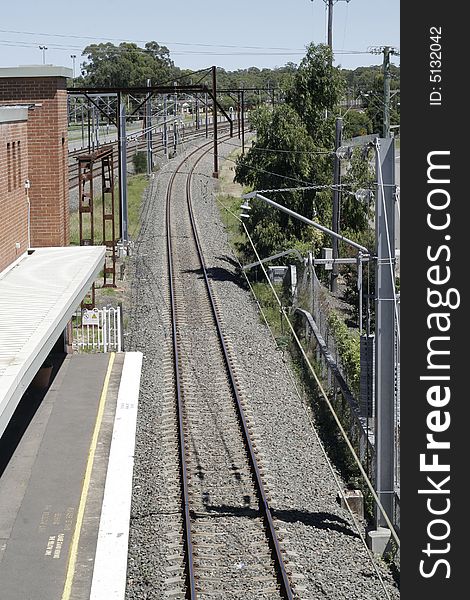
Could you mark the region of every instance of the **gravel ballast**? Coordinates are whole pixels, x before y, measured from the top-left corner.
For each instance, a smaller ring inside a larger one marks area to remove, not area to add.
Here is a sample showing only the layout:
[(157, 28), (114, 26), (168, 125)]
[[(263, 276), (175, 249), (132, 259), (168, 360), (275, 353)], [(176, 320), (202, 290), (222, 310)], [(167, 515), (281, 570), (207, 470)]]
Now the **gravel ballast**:
[[(357, 599), (384, 599), (386, 595), (377, 577), (348, 512), (341, 509), (336, 500), (338, 491), (301, 400), (296, 393), (287, 367), (268, 330), (261, 321), (256, 303), (236, 271), (236, 260), (229, 245), (214, 194), (216, 181), (209, 177), (212, 172), (212, 155), (208, 154), (198, 166), (193, 186), (193, 204), (207, 267), (212, 275), (211, 282), (239, 378), (241, 390), (253, 421), (257, 445), (262, 456), (275, 518), (282, 530), (282, 543), (304, 598)], [(127, 313), (129, 319), (125, 350), (141, 350), (144, 354), (134, 473), (134, 484), (129, 552), (127, 599), (166, 598), (168, 591), (170, 543), (172, 533), (181, 526), (176, 503), (168, 500), (173, 484), (166, 469), (174, 465), (174, 448), (165, 443), (165, 413), (171, 409), (171, 399), (166, 395), (171, 379), (170, 327), (166, 279), (165, 194), (170, 170), (181, 156), (166, 164), (151, 182), (144, 201), (142, 230), (134, 248), (130, 263), (131, 291)], [(399, 593), (387, 568), (381, 564), (380, 569), (391, 598), (399, 598)], [(234, 150), (233, 140), (220, 146), (220, 156), (227, 155)]]

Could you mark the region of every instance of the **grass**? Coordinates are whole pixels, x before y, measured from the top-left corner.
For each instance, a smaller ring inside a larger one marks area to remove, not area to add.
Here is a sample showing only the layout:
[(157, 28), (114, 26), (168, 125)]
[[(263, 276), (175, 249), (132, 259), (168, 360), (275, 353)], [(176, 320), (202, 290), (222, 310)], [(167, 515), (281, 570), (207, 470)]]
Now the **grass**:
[[(240, 212), (241, 196), (245, 191), (240, 185), (238, 190), (234, 190), (233, 177), (233, 171), (226, 167), (231, 163), (226, 161), (219, 178), (219, 188), (220, 192), (217, 197), (220, 216), (226, 231), (229, 243), (241, 261), (240, 247), (246, 244), (247, 239), (238, 216)], [(262, 274), (263, 281), (251, 282), (254, 293), (262, 309), (280, 350), (286, 350), (289, 344), (290, 336), (278, 304), (269, 285)], [(282, 284), (273, 284), (281, 300), (285, 293)], [(229, 155), (234, 161), (236, 156), (240, 154), (241, 150), (237, 149)], [(260, 318), (263, 323), (263, 318), (260, 314)], [(233, 191), (238, 195), (233, 195)]]
[(246, 237), (241, 227), (240, 222), (236, 215), (240, 214), (240, 209), (241, 199), (228, 195), (217, 195), (218, 203), (221, 219), (226, 230), (231, 247), (237, 248), (242, 243), (246, 241)]
[[(128, 178), (128, 225), (129, 235), (131, 239), (135, 240), (140, 230), (140, 212), (143, 192), (149, 183), (145, 175), (135, 175)], [(100, 194), (94, 198), (93, 214), (94, 218), (94, 244), (99, 245), (103, 240), (102, 230), (103, 216), (103, 210)], [(77, 210), (70, 213), (70, 245), (80, 245), (79, 232), (79, 214)], [(119, 230), (119, 198), (118, 189), (116, 185), (115, 194), (115, 212), (116, 220), (115, 229), (117, 237)], [(83, 234), (85, 238), (90, 238), (89, 214), (84, 214), (83, 223)]]
[[(128, 230), (130, 240), (135, 240), (138, 236), (141, 224), (140, 217), (143, 195), (148, 183), (147, 175), (136, 175), (128, 177)], [(116, 262), (116, 281), (117, 287), (100, 287), (103, 280), (103, 271), (99, 275), (95, 283), (95, 305), (99, 307), (110, 304), (115, 306), (119, 303), (125, 301), (125, 283), (119, 281), (120, 261)], [(101, 198), (99, 193), (94, 199), (94, 245), (101, 245), (103, 236), (102, 230), (103, 218), (103, 211)], [(79, 214), (77, 210), (70, 213), (70, 245), (79, 245)], [(115, 194), (115, 235), (119, 238), (119, 193), (116, 185)], [(84, 213), (84, 238), (89, 237), (89, 215)], [(125, 269), (127, 258), (120, 264)], [(127, 325), (126, 317), (124, 317), (124, 329)]]

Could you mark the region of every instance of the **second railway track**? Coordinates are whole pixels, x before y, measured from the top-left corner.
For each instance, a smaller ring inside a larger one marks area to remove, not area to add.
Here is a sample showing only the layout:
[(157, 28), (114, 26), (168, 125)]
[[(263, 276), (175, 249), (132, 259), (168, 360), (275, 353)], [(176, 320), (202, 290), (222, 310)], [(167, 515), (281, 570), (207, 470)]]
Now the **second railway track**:
[[(70, 190), (78, 187), (78, 162), (75, 160), (81, 155), (88, 154), (88, 149), (85, 148), (69, 152), (69, 173), (68, 177)], [(127, 162), (130, 163), (134, 155), (138, 151), (142, 151), (146, 152), (147, 146), (147, 142), (144, 138), (143, 140), (134, 142), (127, 147)], [(197, 130), (190, 128), (184, 137), (183, 144), (205, 136), (205, 132), (201, 130)], [(163, 156), (164, 145), (162, 141), (154, 142), (153, 149), (153, 154)], [(118, 142), (115, 141), (101, 144), (99, 148), (107, 146), (113, 146), (117, 154), (118, 150)], [(95, 177), (101, 173), (101, 167), (97, 163), (94, 167)], [(222, 132), (227, 129), (228, 125), (224, 124), (220, 124), (219, 131)], [(115, 172), (118, 173), (117, 166), (118, 162), (116, 158), (115, 163)], [(170, 148), (171, 144), (167, 146)]]
[[(182, 535), (182, 545), (175, 539), (175, 547), (183, 551), (183, 556), (175, 555), (176, 563), (167, 568), (177, 576), (170, 579), (169, 596), (191, 599), (216, 598), (233, 600), (294, 598), (278, 536), (271, 512), (263, 478), (263, 469), (237, 382), (237, 376), (224, 335), (204, 260), (191, 205), (191, 181), (196, 165), (210, 150), (207, 144), (193, 152), (177, 167), (169, 182), (167, 190), (167, 246), (173, 361), (174, 404), (176, 408), (174, 447), (179, 449), (180, 485), (173, 488), (180, 501), (183, 517), (178, 535)], [(193, 161), (190, 169), (185, 167), (189, 159)], [(185, 177), (184, 191), (179, 180)]]

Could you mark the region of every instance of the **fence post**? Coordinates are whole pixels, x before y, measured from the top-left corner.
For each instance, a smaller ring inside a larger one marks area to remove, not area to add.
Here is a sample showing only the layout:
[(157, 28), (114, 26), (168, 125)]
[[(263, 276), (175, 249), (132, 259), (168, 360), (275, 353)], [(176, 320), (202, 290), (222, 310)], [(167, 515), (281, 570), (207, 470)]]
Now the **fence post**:
[(117, 328), (116, 326), (117, 338), (117, 352), (121, 352), (122, 351), (121, 336), (121, 320), (122, 316), (121, 311), (121, 305), (120, 302), (117, 308), (117, 316), (116, 320)]
[(107, 324), (107, 310), (104, 306), (101, 311), (102, 319), (102, 334), (103, 348), (103, 352), (107, 352), (108, 347)]

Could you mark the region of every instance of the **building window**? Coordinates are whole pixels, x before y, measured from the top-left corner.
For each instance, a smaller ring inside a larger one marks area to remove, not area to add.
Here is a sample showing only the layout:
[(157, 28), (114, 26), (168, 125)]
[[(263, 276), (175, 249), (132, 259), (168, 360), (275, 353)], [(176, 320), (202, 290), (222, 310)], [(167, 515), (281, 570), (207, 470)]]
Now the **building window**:
[(14, 141), (12, 144), (12, 167), (13, 175), (12, 173), (13, 185), (13, 189), (15, 189), (18, 187), (17, 176), (17, 149), (16, 144)]
[(11, 154), (11, 144), (7, 142), (7, 167), (8, 187), (8, 191), (11, 192), (12, 190), (12, 175)]
[(17, 168), (18, 178), (17, 176), (18, 182), (18, 187), (21, 187), (22, 181), (22, 164), (21, 149), (21, 145), (19, 140), (17, 143)]
[(7, 143), (7, 169), (8, 191), (10, 192), (15, 189), (21, 187), (22, 175), (22, 168), (21, 145), (20, 141), (17, 142)]

